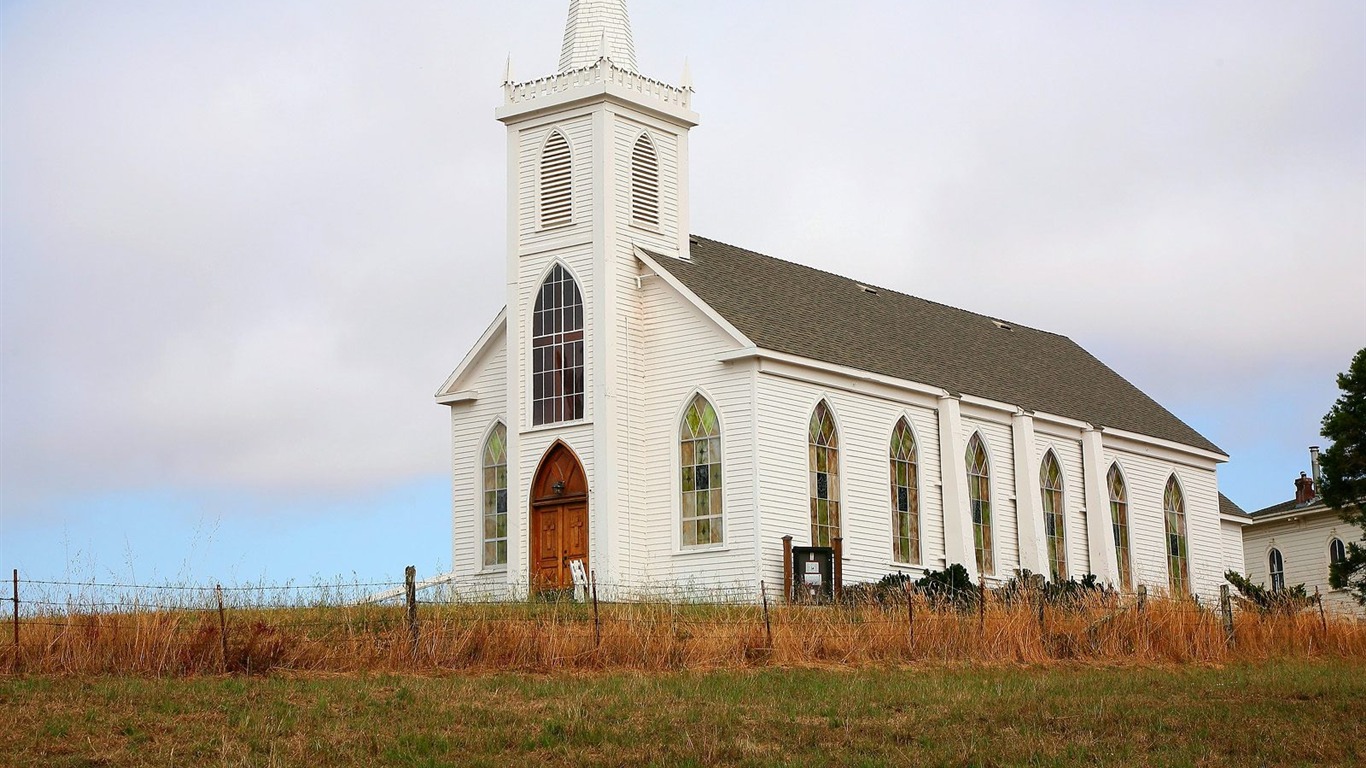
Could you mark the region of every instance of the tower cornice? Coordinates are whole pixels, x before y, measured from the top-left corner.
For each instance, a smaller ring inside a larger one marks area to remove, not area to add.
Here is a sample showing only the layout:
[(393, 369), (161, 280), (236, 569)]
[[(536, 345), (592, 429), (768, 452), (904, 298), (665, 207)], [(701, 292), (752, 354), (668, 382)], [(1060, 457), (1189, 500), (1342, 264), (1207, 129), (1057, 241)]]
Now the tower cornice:
[(674, 86), (619, 67), (611, 59), (603, 57), (591, 65), (522, 83), (504, 83), (505, 103), (495, 111), (495, 118), (506, 123), (521, 121), (545, 112), (565, 110), (579, 104), (607, 100), (624, 104), (686, 127), (698, 125), (699, 117), (691, 108), (692, 88)]

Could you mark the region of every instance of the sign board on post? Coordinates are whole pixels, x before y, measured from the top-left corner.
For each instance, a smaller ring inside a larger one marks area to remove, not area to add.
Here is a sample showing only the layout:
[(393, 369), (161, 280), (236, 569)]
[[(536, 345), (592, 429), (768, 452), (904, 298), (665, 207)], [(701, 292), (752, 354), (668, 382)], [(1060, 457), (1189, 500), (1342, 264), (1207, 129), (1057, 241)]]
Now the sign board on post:
[(792, 547), (793, 599), (798, 602), (824, 602), (830, 600), (833, 596), (834, 551), (829, 547)]
[(574, 586), (574, 596), (576, 601), (582, 602), (586, 600), (589, 583), (588, 577), (582, 560), (575, 559), (568, 562)]

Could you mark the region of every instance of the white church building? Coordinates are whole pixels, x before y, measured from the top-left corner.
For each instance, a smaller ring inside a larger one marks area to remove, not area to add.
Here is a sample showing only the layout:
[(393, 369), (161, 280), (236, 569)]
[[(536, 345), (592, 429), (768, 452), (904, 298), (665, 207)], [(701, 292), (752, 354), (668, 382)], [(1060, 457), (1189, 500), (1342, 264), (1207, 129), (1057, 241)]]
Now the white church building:
[(898, 571), (914, 577), (958, 562), (991, 585), (1025, 569), (1060, 579), (1091, 574), (1119, 588), (1216, 595), (1226, 569), (1242, 570), (1244, 519), (1222, 512), (1215, 471), (1226, 453), (1069, 339), (689, 234), (688, 133), (698, 122), (687, 77), (677, 87), (638, 74), (625, 0), (572, 0), (558, 74), (505, 86), (505, 100), (495, 115), (508, 128), (507, 305), (435, 395), (451, 412), (453, 576), (457, 584), (514, 592), (567, 586), (572, 561), (581, 560), (609, 592), (682, 584), (756, 592), (761, 579), (773, 589), (784, 580), (784, 536), (801, 546), (841, 544), (844, 583), (868, 582)]

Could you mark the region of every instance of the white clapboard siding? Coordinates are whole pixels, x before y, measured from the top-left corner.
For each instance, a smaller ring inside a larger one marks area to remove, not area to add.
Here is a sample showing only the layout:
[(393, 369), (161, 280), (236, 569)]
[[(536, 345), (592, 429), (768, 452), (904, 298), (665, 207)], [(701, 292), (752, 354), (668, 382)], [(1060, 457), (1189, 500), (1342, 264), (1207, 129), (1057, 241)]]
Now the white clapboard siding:
[[(654, 123), (619, 115), (614, 122), (613, 148), (617, 159), (613, 181), (615, 188), (613, 212), (616, 224), (623, 237), (649, 251), (668, 254), (676, 250), (679, 240), (680, 212), (679, 140), (675, 127), (662, 123)], [(633, 194), (632, 158), (636, 142), (643, 131), (648, 133), (656, 150), (658, 163), (658, 225), (641, 225), (634, 218), (632, 204)]]
[[(736, 342), (658, 277), (645, 278), (638, 293), (641, 306), (641, 371), (637, 373), (643, 394), (640, 417), (630, 430), (636, 437), (631, 459), (642, 466), (631, 515), (638, 534), (633, 543), (650, 556), (644, 573), (650, 582), (695, 584), (708, 587), (753, 586), (757, 576), (754, 559), (753, 488), (754, 480), (751, 399), (752, 373), (747, 365), (722, 364), (717, 357), (736, 348)], [(685, 549), (680, 547), (679, 421), (687, 402), (700, 390), (718, 413), (722, 429), (723, 544), (711, 549)]]
[[(551, 241), (568, 237), (588, 238), (592, 231), (593, 192), (592, 175), (592, 120), (591, 115), (583, 114), (551, 123), (520, 129), (517, 140), (517, 186), (518, 190), (517, 219), (521, 252), (537, 250)], [(542, 228), (539, 214), (540, 204), (540, 171), (542, 151), (551, 130), (559, 130), (570, 143), (572, 170), (571, 196), (573, 212), (570, 225)]]
[[(1063, 500), (1065, 509), (1067, 565), (1069, 577), (1079, 579), (1091, 572), (1086, 511), (1089, 502), (1086, 498), (1079, 431), (1071, 430), (1072, 434), (1066, 434), (1061, 430), (1039, 429), (1037, 421), (1035, 442), (1037, 455), (1031, 470), (1037, 472), (1047, 451), (1051, 449), (1057, 457), (1063, 476)], [(1108, 510), (1108, 497), (1102, 502)], [(1041, 526), (1040, 535), (1044, 532)]]
[(533, 327), (532, 320), (536, 298), (546, 275), (556, 261), (563, 263), (577, 281), (584, 306), (585, 421), (593, 421), (594, 400), (591, 394), (596, 383), (596, 375), (594, 350), (597, 343), (596, 320), (593, 310), (596, 284), (593, 274), (593, 258), (590, 246), (583, 245), (523, 257), (519, 260), (518, 297), (517, 306), (518, 324), (517, 362), (521, 374), (518, 378), (518, 395), (521, 405), (521, 429), (532, 429), (531, 417), (531, 356)]
[(1246, 573), (1243, 543), (1243, 525), (1235, 522), (1221, 521), (1221, 528), (1225, 569), (1242, 573)]
[(494, 583), (503, 581), (502, 568), (485, 569), (482, 562), (482, 457), (484, 441), (495, 423), (506, 418), (506, 336), (499, 336), (492, 340), (466, 373), (462, 388), (476, 391), (479, 397), (472, 403), (455, 405), (450, 409), (451, 423), (452, 521), (452, 572), (458, 576)]
[(1323, 597), (1325, 607), (1341, 612), (1366, 613), (1350, 596), (1346, 590), (1333, 590), (1329, 584), (1329, 543), (1334, 538), (1340, 538), (1345, 544), (1355, 541), (1362, 544), (1362, 533), (1360, 529), (1345, 522), (1335, 513), (1319, 505), (1313, 510), (1289, 519), (1276, 519), (1247, 526), (1243, 532), (1243, 545), (1246, 573), (1254, 583), (1270, 587), (1269, 552), (1272, 547), (1280, 549), (1287, 587), (1303, 584), (1311, 595), (1317, 587)]
[(990, 420), (981, 415), (970, 416), (964, 408), (962, 439), (965, 447), (974, 432), (980, 433), (988, 451), (991, 471), (992, 531), (994, 559), (994, 569), (990, 576), (1003, 580), (1012, 577), (1019, 568), (1018, 533), (1016, 511), (1012, 429), (1009, 422)]
[(1149, 589), (1166, 590), (1169, 586), (1163, 505), (1163, 495), (1168, 479), (1174, 472), (1180, 481), (1185, 500), (1191, 589), (1206, 599), (1216, 599), (1225, 569), (1215, 473), (1213, 468), (1198, 468), (1107, 446), (1103, 452), (1105, 471), (1117, 459), (1123, 471), (1129, 496), (1130, 544), (1135, 583), (1147, 585)]

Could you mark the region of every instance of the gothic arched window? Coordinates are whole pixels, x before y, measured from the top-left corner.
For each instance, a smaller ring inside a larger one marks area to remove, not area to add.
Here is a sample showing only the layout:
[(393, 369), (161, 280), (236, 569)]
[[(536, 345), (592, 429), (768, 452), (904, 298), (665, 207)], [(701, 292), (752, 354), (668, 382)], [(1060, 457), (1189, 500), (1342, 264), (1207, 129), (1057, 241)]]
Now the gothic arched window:
[(483, 453), (483, 567), (507, 564), (508, 501), (507, 496), (507, 434), (505, 425), (499, 421), (491, 431), (485, 443)]
[(990, 465), (983, 441), (978, 433), (974, 433), (968, 444), (965, 455), (967, 468), (968, 492), (973, 526), (975, 554), (979, 574), (992, 574), (994, 570), (992, 536), (992, 517), (990, 489)]
[(1188, 594), (1190, 589), (1189, 574), (1189, 557), (1186, 533), (1186, 518), (1183, 494), (1174, 474), (1167, 482), (1164, 494), (1164, 515), (1170, 590), (1173, 596), (1180, 596)]
[(1129, 542), (1129, 528), (1126, 485), (1118, 464), (1112, 464), (1107, 476), (1112, 526), (1120, 584), (1124, 588), (1132, 587), (1131, 560)]
[(573, 214), (572, 197), (572, 158), (569, 142), (559, 130), (551, 132), (544, 145), (540, 161), (539, 222), (541, 228), (555, 227), (571, 223)]
[(890, 456), (892, 525), (895, 563), (921, 564), (919, 522), (917, 448), (913, 434), (906, 420), (902, 417), (898, 422), (891, 437)]
[(1284, 591), (1285, 587), (1283, 558), (1281, 552), (1276, 548), (1271, 548), (1268, 553), (1268, 562), (1271, 585), (1272, 592)]
[(1346, 551), (1344, 543), (1341, 539), (1334, 537), (1329, 544), (1329, 555), (1330, 575), (1331, 573), (1331, 567), (1346, 560)]
[(542, 284), (538, 293), (533, 314), (532, 359), (532, 420), (534, 425), (549, 424), (580, 419), (584, 417), (584, 353), (583, 304), (580, 292), (574, 279), (562, 265), (556, 264)]
[(659, 223), (659, 170), (657, 153), (653, 143), (647, 134), (642, 133), (635, 143), (632, 153), (632, 223), (655, 228)]
[(1063, 482), (1059, 463), (1051, 450), (1045, 454), (1040, 470), (1041, 497), (1049, 565), (1052, 579), (1056, 582), (1068, 579), (1067, 568), (1065, 518), (1063, 499)]
[(680, 427), (681, 507), (680, 545), (686, 547), (719, 544), (723, 542), (723, 522), (721, 428), (714, 408), (706, 398), (699, 394), (693, 397), (684, 413)]
[(838, 432), (833, 417), (826, 402), (822, 400), (817, 405), (812, 415), (809, 426), (809, 450), (811, 525), (812, 546), (832, 546), (832, 538), (840, 536), (839, 448)]

